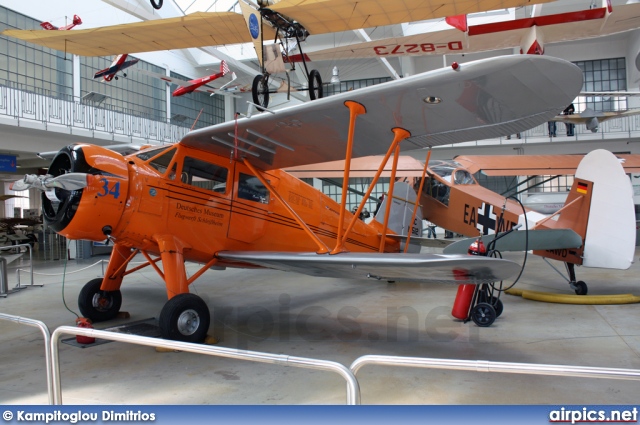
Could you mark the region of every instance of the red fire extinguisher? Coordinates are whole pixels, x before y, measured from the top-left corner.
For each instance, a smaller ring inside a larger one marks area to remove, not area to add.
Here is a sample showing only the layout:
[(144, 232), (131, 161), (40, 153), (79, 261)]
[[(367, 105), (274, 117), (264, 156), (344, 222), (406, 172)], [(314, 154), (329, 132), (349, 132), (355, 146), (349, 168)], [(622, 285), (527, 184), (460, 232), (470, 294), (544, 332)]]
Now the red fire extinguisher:
[[(81, 328), (93, 329), (93, 327), (90, 320), (86, 318), (76, 318), (76, 325)], [(81, 335), (76, 335), (76, 340), (78, 344), (91, 344), (95, 343), (96, 339), (94, 337), (90, 337)]]
[[(474, 284), (461, 284), (458, 288), (451, 315), (458, 319), (463, 320), (468, 319), (469, 311), (476, 285)], [(468, 255), (475, 255), (486, 256), (486, 248), (482, 240), (476, 239), (471, 245), (468, 251)]]

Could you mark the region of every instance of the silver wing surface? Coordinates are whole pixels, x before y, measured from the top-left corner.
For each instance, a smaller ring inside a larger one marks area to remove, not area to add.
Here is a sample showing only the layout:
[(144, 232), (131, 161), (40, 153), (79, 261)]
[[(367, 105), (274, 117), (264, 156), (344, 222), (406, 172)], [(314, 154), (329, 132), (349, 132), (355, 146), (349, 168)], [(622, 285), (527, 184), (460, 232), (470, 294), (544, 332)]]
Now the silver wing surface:
[(512, 261), (483, 257), (462, 255), (414, 254), (388, 253), (343, 253), (335, 255), (319, 255), (315, 252), (299, 253), (277, 252), (233, 251), (224, 251), (217, 254), (218, 258), (228, 261), (299, 273), (312, 276), (357, 279), (391, 280), (455, 284), (479, 284), (503, 280), (519, 272), (520, 266)]
[(582, 72), (578, 67), (561, 59), (535, 55), (513, 55), (493, 58), (461, 64), (457, 70), (449, 67), (333, 96), (323, 98), (277, 111), (241, 119), (236, 122), (231, 121), (188, 133), (180, 143), (224, 156), (235, 155), (244, 156), (255, 165), (265, 170), (344, 159), (349, 122), (349, 111), (344, 105), (348, 100), (365, 106), (367, 112), (357, 118), (356, 123), (353, 153), (354, 157), (385, 154), (393, 137), (392, 129), (399, 126), (410, 132), (412, 136), (400, 144), (402, 150), (411, 150), (433, 146), (498, 137), (527, 130), (548, 121), (575, 99), (582, 85)]

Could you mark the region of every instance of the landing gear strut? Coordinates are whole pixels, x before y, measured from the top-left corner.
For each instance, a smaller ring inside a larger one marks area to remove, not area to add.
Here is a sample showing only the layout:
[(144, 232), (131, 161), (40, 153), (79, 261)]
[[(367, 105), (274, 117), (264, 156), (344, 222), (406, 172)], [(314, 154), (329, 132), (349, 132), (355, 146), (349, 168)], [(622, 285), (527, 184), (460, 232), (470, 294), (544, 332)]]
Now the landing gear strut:
[(566, 279), (570, 286), (575, 292), (576, 295), (587, 295), (588, 291), (588, 285), (583, 281), (576, 281), (575, 269), (575, 265), (572, 263), (564, 262), (569, 278), (567, 278), (555, 267), (545, 258), (543, 256), (543, 260), (553, 269), (564, 278)]

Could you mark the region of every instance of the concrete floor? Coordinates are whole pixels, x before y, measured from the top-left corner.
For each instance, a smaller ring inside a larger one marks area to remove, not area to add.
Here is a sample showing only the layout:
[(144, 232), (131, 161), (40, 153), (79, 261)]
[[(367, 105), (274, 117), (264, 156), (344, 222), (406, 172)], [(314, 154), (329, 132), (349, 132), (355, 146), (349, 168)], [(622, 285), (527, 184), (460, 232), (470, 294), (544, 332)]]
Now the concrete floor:
[[(220, 346), (336, 361), (348, 366), (358, 357), (369, 354), (640, 369), (640, 312), (637, 304), (600, 306), (549, 304), (503, 295), (504, 312), (491, 327), (483, 328), (451, 318), (450, 312), (457, 288), (448, 286), (314, 278), (284, 272), (259, 270), (207, 271), (191, 288), (209, 304), (213, 316), (210, 332), (220, 339)], [(182, 352), (159, 352), (151, 347), (112, 342), (85, 348), (60, 343), (60, 359), (63, 404), (344, 404), (346, 397), (344, 380), (333, 373), (205, 356)], [(375, 366), (367, 366), (358, 373), (363, 404), (637, 404), (640, 383), (632, 381), (436, 370)], [(101, 266), (86, 267), (105, 256), (88, 261), (68, 261), (63, 285), (64, 261), (36, 261), (36, 283), (44, 286), (24, 289), (0, 300), (0, 312), (43, 321), (51, 331), (62, 325), (74, 325), (76, 316), (64, 308), (63, 295), (69, 308), (77, 313), (77, 294), (87, 281), (101, 275)], [(0, 404), (47, 404), (43, 339), (37, 329), (0, 320)], [(97, 329), (157, 317), (166, 300), (164, 285), (150, 267), (124, 278), (122, 311), (130, 312), (131, 318), (96, 324)], [(587, 282), (591, 294), (639, 294), (638, 262), (625, 271), (577, 268), (578, 278)], [(539, 258), (530, 255), (517, 288), (573, 294), (560, 276)], [(12, 263), (9, 272), (10, 288), (15, 285), (15, 266), (27, 267), (28, 259)], [(188, 265), (189, 274), (197, 271), (197, 265)], [(28, 274), (22, 273), (22, 283), (28, 283)], [(521, 263), (522, 254), (511, 257)]]

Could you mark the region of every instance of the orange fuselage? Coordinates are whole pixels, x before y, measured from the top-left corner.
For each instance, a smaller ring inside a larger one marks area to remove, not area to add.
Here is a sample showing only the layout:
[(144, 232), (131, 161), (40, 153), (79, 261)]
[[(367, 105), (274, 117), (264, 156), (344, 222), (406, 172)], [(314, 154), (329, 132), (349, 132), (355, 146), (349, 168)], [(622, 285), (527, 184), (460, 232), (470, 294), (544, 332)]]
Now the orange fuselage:
[[(102, 171), (93, 175), (89, 185), (83, 191), (82, 196), (71, 220), (56, 231), (71, 239), (104, 240), (108, 233), (118, 245), (133, 247), (155, 254), (160, 253), (159, 242), (169, 237), (178, 240), (183, 249), (185, 260), (209, 262), (218, 251), (231, 250), (308, 252), (317, 251), (318, 247), (280, 202), (266, 189), (243, 163), (180, 145), (159, 151), (157, 157), (142, 153), (124, 157), (100, 147), (83, 145), (82, 151), (88, 167)], [(317, 236), (331, 249), (335, 247), (340, 205), (319, 191), (281, 170), (273, 170), (262, 174)], [(371, 225), (357, 220), (345, 246), (350, 251), (377, 252), (380, 244), (381, 225), (374, 221)], [(384, 251), (398, 252), (399, 244), (388, 239)], [(351, 219), (352, 213), (346, 212), (345, 226)]]

